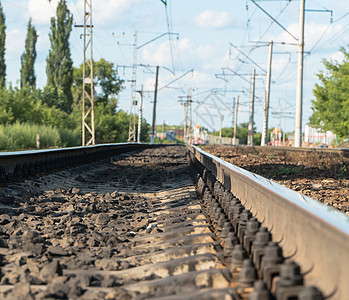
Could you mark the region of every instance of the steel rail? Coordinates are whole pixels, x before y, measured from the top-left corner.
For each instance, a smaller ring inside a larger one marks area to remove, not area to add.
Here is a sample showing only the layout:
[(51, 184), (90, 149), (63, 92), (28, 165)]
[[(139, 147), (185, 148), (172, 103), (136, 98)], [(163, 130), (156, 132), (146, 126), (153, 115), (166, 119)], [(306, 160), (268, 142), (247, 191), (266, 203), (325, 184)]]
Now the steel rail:
[(118, 143), (114, 144), (105, 144), (83, 147), (61, 148), (55, 149), (35, 150), (11, 152), (6, 152), (0, 153), (0, 166), (4, 168), (7, 173), (12, 173), (18, 164), (22, 166), (25, 163), (35, 163), (41, 161), (56, 159), (61, 160), (67, 159), (74, 160), (79, 157), (89, 160), (94, 160), (112, 155), (136, 150), (140, 150), (149, 147), (154, 147), (152, 145), (141, 143)]
[(315, 200), (305, 196), (255, 174), (230, 164), (194, 146), (188, 146), (189, 152), (205, 167), (229, 190), (241, 201), (243, 205), (251, 211), (263, 225), (269, 228), (273, 235), (274, 240), (279, 241), (283, 249), (285, 257), (292, 257), (302, 268), (306, 285), (316, 285), (326, 295), (333, 295), (330, 299), (346, 299), (349, 294), (348, 280), (349, 276), (349, 217)]

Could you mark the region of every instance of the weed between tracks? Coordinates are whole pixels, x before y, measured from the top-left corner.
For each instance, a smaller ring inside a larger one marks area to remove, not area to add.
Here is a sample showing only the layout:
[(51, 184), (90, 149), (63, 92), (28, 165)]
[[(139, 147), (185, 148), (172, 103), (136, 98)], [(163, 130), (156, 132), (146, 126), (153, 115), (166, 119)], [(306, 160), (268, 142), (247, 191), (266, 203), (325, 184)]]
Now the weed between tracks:
[(300, 174), (301, 170), (301, 168), (297, 166), (281, 165), (275, 168), (272, 168), (270, 171), (272, 176), (295, 175), (296, 175)]
[(345, 176), (347, 172), (346, 166), (344, 165), (338, 169), (337, 174), (338, 178), (340, 181), (340, 182), (347, 177)]

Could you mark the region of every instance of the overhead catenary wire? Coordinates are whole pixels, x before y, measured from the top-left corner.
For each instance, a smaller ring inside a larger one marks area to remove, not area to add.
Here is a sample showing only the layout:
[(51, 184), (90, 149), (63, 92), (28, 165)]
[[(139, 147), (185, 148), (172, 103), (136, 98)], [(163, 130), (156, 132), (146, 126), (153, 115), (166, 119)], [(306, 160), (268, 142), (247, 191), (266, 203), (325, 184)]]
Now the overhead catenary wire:
[[(248, 56), (256, 49), (259, 47), (259, 43), (269, 31), (274, 23), (274, 21), (271, 21), (269, 25), (264, 32), (259, 38), (257, 42), (254, 42), (254, 45), (249, 46), (250, 48), (247, 55)], [(248, 10), (249, 12), (248, 5), (248, 1), (252, 1), (251, 0), (247, 0), (246, 3), (246, 9), (248, 17), (246, 28), (248, 28), (250, 23), (251, 19), (258, 9), (256, 6), (254, 12), (251, 17), (249, 17)], [(286, 4), (280, 11), (275, 18), (277, 20), (283, 13), (289, 5), (291, 2), (292, 1), (288, 1)], [(236, 68), (237, 73), (241, 68), (243, 66), (241, 65)], [(239, 59), (240, 53), (239, 54), (237, 58), (238, 59)], [(266, 43), (266, 47), (268, 44), (269, 43)]]
[[(166, 21), (167, 29), (169, 33), (172, 32), (172, 21), (170, 19), (169, 15), (167, 2), (164, 2), (165, 6), (164, 4), (165, 9)], [(172, 42), (172, 38), (170, 34), (169, 36), (169, 40), (170, 52), (171, 57), (172, 69), (174, 72), (175, 74), (175, 68), (173, 52)], [(169, 2), (171, 1), (169, 0), (168, 0)]]
[(259, 8), (268, 16), (277, 24), (286, 32), (292, 37), (296, 40), (299, 40), (290, 32), (279, 22), (277, 20), (258, 4), (257, 4), (255, 0), (251, 0), (252, 2), (253, 3)]

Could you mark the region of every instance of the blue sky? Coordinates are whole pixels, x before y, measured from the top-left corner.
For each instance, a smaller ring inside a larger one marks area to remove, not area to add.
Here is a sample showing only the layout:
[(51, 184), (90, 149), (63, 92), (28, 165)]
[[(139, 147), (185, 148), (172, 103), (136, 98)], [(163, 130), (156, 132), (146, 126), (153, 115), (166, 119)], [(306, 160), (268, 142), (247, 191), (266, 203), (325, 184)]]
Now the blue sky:
[[(273, 60), (269, 127), (282, 125), (288, 131), (293, 131), (296, 91), (297, 46), (291, 45), (298, 42), (286, 32), (251, 1), (205, 0), (167, 0), (167, 7), (159, 0), (99, 0), (93, 2), (94, 44), (94, 59), (104, 58), (119, 66), (131, 66), (133, 61), (134, 32), (138, 32), (138, 46), (170, 30), (178, 35), (167, 35), (137, 50), (137, 63), (141, 64), (160, 67), (159, 87), (157, 117), (157, 123), (178, 124), (182, 123), (184, 118), (183, 108), (178, 101), (180, 96), (185, 96), (188, 90), (192, 88), (193, 104), (193, 122), (211, 129), (219, 129), (219, 116), (224, 115), (223, 126), (232, 126), (233, 97), (240, 96), (238, 123), (248, 122), (248, 114), (250, 94), (250, 76), (252, 69), (256, 67), (256, 88), (255, 121), (257, 128), (261, 131), (263, 120), (264, 94), (266, 79), (264, 71), (267, 67), (268, 53), (267, 43), (271, 40), (275, 41)], [(349, 14), (349, 1), (306, 0), (305, 50), (303, 127), (311, 114), (312, 89), (317, 81), (316, 75), (323, 67), (321, 62), (323, 58), (342, 60), (338, 48), (349, 44)], [(31, 16), (39, 34), (37, 47), (38, 53), (36, 68), (38, 86), (43, 87), (46, 82), (45, 64), (50, 45), (48, 38), (50, 17), (54, 15), (57, 1), (39, 0), (2, 0), (7, 22), (6, 58), (7, 66), (7, 81), (14, 85), (18, 84), (20, 64), (20, 56), (23, 51), (27, 22)], [(287, 1), (261, 0), (256, 2), (294, 36), (298, 38), (299, 1)], [(137, 90), (143, 83), (145, 92), (144, 103), (144, 117), (151, 124), (152, 105), (155, 76), (155, 68), (137, 67)], [(125, 80), (125, 88), (119, 97), (119, 107), (129, 112), (131, 95), (130, 87), (131, 69), (119, 67), (119, 76)], [(83, 42), (80, 38), (82, 30), (74, 27), (71, 37), (71, 50), (73, 61), (76, 66), (82, 62)], [(77, 24), (83, 24), (83, 0), (66, 0)], [(287, 118), (279, 118), (279, 111), (285, 111)], [(180, 76), (193, 69), (193, 71), (179, 79)], [(224, 72), (226, 76), (215, 76)], [(239, 52), (236, 47), (250, 59)], [(173, 84), (166, 86), (177, 78)]]

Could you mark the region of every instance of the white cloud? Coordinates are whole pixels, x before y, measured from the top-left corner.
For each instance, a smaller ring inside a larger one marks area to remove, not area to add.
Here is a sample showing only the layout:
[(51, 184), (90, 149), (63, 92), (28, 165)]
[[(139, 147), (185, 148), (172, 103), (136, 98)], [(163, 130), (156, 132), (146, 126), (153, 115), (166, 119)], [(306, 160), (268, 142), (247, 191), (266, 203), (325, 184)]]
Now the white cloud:
[(35, 24), (43, 25), (44, 24), (49, 24), (50, 22), (51, 17), (55, 16), (56, 9), (58, 2), (57, 0), (48, 1), (46, 0), (29, 0), (28, 5), (28, 9), (30, 16)]
[(197, 88), (204, 87), (211, 87), (214, 80), (214, 78), (211, 73), (199, 72), (194, 70), (192, 77), (192, 79), (194, 83)]
[(342, 52), (338, 51), (334, 53), (329, 56), (329, 59), (335, 61), (342, 62), (344, 58), (344, 54)]
[(159, 45), (158, 44), (154, 44), (144, 47), (143, 53), (142, 54), (144, 62), (145, 63), (153, 65), (155, 64), (157, 65), (168, 66), (170, 63), (170, 48), (167, 41)]
[(311, 47), (317, 43), (323, 33), (326, 32), (325, 36), (321, 40), (319, 44), (322, 48), (332, 48), (338, 43), (338, 49), (341, 44), (336, 37), (330, 44), (325, 42), (331, 38), (338, 36), (338, 38), (343, 37), (343, 40), (349, 41), (347, 37), (347, 33), (341, 24), (339, 24), (332, 26), (328, 29), (328, 24), (320, 24), (312, 23), (307, 25), (305, 31), (305, 42), (308, 47)]
[[(223, 45), (199, 44), (195, 43), (186, 37), (174, 44), (173, 52), (175, 63), (178, 66), (179, 58), (178, 53), (180, 53), (180, 57), (181, 65), (186, 69), (195, 68), (193, 69), (209, 72), (215, 72), (221, 68), (224, 64), (224, 60), (226, 60), (228, 56)], [(143, 49), (142, 56), (142, 60), (144, 63), (152, 65), (171, 66), (171, 52), (169, 42), (167, 41), (160, 44), (150, 44)]]
[(226, 12), (218, 12), (210, 10), (206, 10), (200, 14), (195, 18), (195, 22), (199, 27), (215, 29), (225, 28), (232, 24), (232, 17)]
[[(272, 76), (278, 77), (280, 72), (284, 71), (285, 67), (290, 65), (291, 60), (289, 59), (293, 56), (291, 56), (290, 57), (291, 53), (286, 53), (288, 52), (283, 53), (281, 51), (279, 55), (275, 55), (273, 56), (272, 65)], [(265, 68), (267, 68), (267, 65), (265, 65)], [(295, 55), (294, 55), (295, 58), (297, 56)]]
[[(98, 2), (94, 3), (92, 8), (93, 12), (93, 20), (100, 24), (105, 24), (111, 21), (118, 21), (122, 17), (126, 18), (128, 14), (129, 9), (140, 2), (142, 0), (135, 0), (131, 1), (127, 0), (99, 0)], [(34, 23), (39, 25), (48, 24), (50, 23), (50, 19), (55, 16), (58, 0), (51, 0), (50, 2), (47, 0), (29, 0), (27, 5), (29, 14), (33, 19)], [(84, 0), (80, 0), (76, 1), (67, 1), (69, 9), (73, 15), (76, 23), (83, 24)]]
[[(325, 48), (329, 49), (333, 48), (338, 43), (338, 47), (344, 43), (347, 43), (349, 40), (345, 31), (345, 30), (341, 24), (333, 25), (328, 28), (329, 24), (307, 23), (305, 27), (305, 33), (304, 37), (305, 45), (305, 51), (310, 50), (320, 39), (320, 41), (316, 48), (321, 47), (323, 51)], [(266, 36), (266, 40), (271, 40), (288, 43), (294, 43), (292, 44), (299, 43), (286, 32), (284, 31), (277, 36), (270, 35)], [(299, 33), (299, 27), (298, 23), (291, 23), (287, 28), (288, 31), (298, 39)], [(326, 41), (331, 40), (332, 37), (339, 37), (334, 39), (332, 43), (326, 43)], [(288, 49), (294, 49), (293, 45)], [(322, 35), (325, 33), (324, 37)]]

